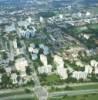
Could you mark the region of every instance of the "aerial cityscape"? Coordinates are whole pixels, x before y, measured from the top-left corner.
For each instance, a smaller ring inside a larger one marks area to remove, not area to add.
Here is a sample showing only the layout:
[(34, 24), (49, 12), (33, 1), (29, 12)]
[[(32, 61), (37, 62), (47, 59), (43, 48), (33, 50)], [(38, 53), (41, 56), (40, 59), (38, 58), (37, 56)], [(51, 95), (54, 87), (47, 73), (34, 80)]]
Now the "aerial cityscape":
[(98, 0), (0, 0), (0, 100), (98, 100)]

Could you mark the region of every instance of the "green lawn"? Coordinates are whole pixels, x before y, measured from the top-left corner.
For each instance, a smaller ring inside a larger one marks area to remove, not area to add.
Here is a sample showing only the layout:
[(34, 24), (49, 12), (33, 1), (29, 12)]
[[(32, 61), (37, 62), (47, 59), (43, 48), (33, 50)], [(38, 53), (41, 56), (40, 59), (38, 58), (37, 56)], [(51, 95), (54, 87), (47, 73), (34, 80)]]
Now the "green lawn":
[(42, 85), (55, 85), (63, 83), (65, 81), (62, 81), (58, 75), (54, 74), (47, 76), (39, 76), (40, 80)]
[(92, 29), (98, 29), (98, 24), (90, 24), (92, 25), (87, 25)]
[(93, 84), (95, 85), (90, 85), (78, 86), (73, 87), (74, 90), (81, 90), (84, 89), (82, 90), (89, 89), (98, 89), (98, 84)]
[(94, 89), (98, 89), (98, 84), (91, 84), (93, 85), (88, 85), (76, 86), (70, 86), (72, 87), (68, 86), (63, 88), (59, 88), (51, 87), (52, 88), (48, 90), (49, 92), (62, 91), (75, 90), (81, 90)]

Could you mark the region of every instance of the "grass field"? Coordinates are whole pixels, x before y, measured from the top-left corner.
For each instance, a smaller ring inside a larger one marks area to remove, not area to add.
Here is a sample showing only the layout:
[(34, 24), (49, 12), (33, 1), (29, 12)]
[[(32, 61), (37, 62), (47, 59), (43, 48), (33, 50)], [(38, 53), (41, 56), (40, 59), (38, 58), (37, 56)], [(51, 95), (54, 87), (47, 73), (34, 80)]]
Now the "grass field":
[(74, 90), (81, 90), (84, 89), (82, 90), (91, 89), (98, 89), (98, 84), (93, 84), (95, 85), (89, 85), (77, 86), (73, 87)]
[(59, 88), (55, 87), (49, 88), (49, 90), (47, 91), (51, 92), (62, 91), (75, 90), (81, 90), (94, 89), (98, 89), (98, 84), (97, 83), (95, 84), (84, 85), (76, 86), (70, 86)]
[(61, 81), (59, 76), (55, 74), (53, 74), (48, 76), (44, 76), (42, 77), (41, 75), (40, 80), (42, 85), (54, 85), (61, 84), (62, 81)]

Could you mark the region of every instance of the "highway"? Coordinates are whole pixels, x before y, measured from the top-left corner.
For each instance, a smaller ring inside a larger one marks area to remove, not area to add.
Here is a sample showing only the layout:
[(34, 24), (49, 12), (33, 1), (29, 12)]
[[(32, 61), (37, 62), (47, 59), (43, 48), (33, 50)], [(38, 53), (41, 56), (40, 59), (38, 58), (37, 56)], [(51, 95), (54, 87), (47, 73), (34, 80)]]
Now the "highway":
[(16, 95), (10, 96), (0, 97), (0, 100), (20, 100), (23, 99), (21, 100), (25, 99), (26, 100), (35, 98), (34, 97), (34, 95), (32, 94), (18, 94)]
[(76, 90), (68, 91), (54, 92), (49, 94), (49, 97), (55, 97), (68, 95), (69, 96), (73, 96), (82, 95), (91, 94), (98, 93), (98, 89), (90, 89), (86, 90)]

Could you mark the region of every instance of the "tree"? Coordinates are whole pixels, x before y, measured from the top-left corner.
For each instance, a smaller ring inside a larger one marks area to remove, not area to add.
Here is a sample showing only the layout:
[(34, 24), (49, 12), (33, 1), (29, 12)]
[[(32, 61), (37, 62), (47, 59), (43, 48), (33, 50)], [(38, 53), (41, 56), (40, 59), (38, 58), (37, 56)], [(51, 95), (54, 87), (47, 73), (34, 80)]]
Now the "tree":
[(2, 67), (0, 67), (0, 73), (5, 73), (6, 72), (4, 68)]
[(73, 88), (68, 86), (67, 87), (66, 85), (65, 90), (73, 90)]
[(9, 84), (10, 86), (12, 82), (10, 78), (7, 74), (3, 74), (2, 77), (2, 84), (4, 88), (8, 86)]
[(62, 100), (65, 100), (66, 97), (67, 99), (68, 95), (67, 94), (63, 96)]
[(25, 88), (25, 92), (27, 93), (31, 93), (33, 91), (29, 90), (31, 89)]
[(26, 71), (27, 75), (31, 75), (32, 73), (31, 74), (32, 70), (29, 66), (26, 68)]
[(7, 59), (8, 57), (6, 52), (4, 52), (3, 51), (2, 56), (3, 59)]

